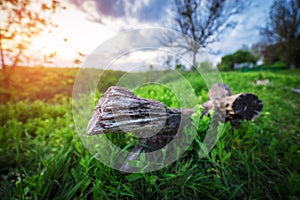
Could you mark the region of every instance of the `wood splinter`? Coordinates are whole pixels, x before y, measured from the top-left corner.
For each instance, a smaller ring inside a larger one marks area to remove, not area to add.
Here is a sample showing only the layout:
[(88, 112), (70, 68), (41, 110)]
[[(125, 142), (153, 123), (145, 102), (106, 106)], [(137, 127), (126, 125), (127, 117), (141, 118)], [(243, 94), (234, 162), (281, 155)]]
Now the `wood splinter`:
[[(132, 151), (138, 154), (143, 151), (150, 152), (157, 150), (163, 147), (173, 139), (178, 131), (178, 128), (182, 128), (180, 124), (183, 116), (188, 118), (194, 113), (194, 108), (169, 108), (165, 106), (159, 101), (141, 98), (136, 96), (129, 90), (121, 87), (111, 86), (99, 100), (89, 122), (87, 129), (87, 134), (92, 135), (110, 133), (123, 133), (130, 132), (134, 134), (139, 134), (140, 139)], [(244, 93), (233, 95), (228, 86), (220, 83), (215, 83), (208, 92), (209, 100), (201, 105), (204, 107), (203, 115), (208, 115), (212, 109), (214, 112), (214, 117), (220, 122), (229, 121), (232, 126), (238, 126), (242, 120), (246, 121), (258, 116), (263, 107), (262, 101), (254, 94), (248, 93)], [(128, 167), (125, 160), (123, 168)], [(135, 158), (127, 158), (131, 160)]]

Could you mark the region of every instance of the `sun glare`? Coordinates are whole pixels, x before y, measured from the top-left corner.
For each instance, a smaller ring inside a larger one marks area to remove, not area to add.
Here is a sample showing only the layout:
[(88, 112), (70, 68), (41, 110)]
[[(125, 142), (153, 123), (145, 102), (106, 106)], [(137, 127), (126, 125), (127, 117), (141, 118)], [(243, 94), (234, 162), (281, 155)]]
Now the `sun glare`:
[(33, 43), (33, 50), (44, 55), (49, 55), (55, 53), (56, 53), (56, 55), (61, 57), (63, 58), (70, 59), (73, 57), (74, 57), (76, 51), (73, 49), (68, 47), (67, 40), (64, 40), (67, 38), (61, 38), (57, 37), (57, 35), (49, 33), (44, 35), (43, 35), (35, 40)]
[[(82, 54), (86, 55), (92, 52), (96, 47), (109, 38), (116, 34), (108, 28), (103, 25), (88, 21), (83, 13), (79, 11), (71, 6), (68, 6), (67, 9), (62, 12), (58, 13), (53, 16), (53, 22), (58, 25), (58, 27), (50, 30), (47, 30), (41, 35), (33, 41), (31, 50), (32, 49), (34, 52), (42, 54), (41, 56), (55, 55), (54, 64), (58, 65), (65, 65), (66, 60), (71, 67), (74, 63), (74, 60), (78, 58), (78, 51)], [(64, 63), (60, 63), (60, 60), (64, 60)]]

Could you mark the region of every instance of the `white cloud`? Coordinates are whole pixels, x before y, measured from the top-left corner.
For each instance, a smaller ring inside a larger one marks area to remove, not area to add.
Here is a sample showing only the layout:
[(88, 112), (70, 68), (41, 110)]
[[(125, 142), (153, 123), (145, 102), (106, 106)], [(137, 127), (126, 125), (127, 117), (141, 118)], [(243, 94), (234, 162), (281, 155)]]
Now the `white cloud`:
[[(105, 25), (89, 21), (86, 14), (78, 10), (72, 8), (63, 16), (58, 17), (59, 21), (60, 29), (56, 35), (60, 34), (60, 37), (69, 37), (68, 44), (71, 50), (75, 51), (81, 51), (84, 53), (88, 53), (114, 36), (119, 32), (140, 28), (164, 26), (166, 21), (170, 18), (169, 6), (170, 0), (166, 1), (152, 0), (130, 0), (123, 3), (124, 7), (116, 7), (107, 0), (99, 1), (75, 1), (78, 9), (84, 4), (85, 10), (88, 10), (95, 15), (97, 10), (100, 11), (106, 7), (99, 7), (101, 2), (109, 2), (107, 8), (111, 9), (112, 13), (106, 12), (101, 17)], [(213, 44), (210, 48), (217, 52), (219, 51), (218, 55), (211, 55), (212, 59), (215, 63), (219, 61), (223, 55), (232, 53), (240, 48), (244, 44), (249, 45), (258, 41), (259, 37), (259, 33), (258, 26), (265, 26), (265, 18), (272, 1), (255, 0), (251, 7), (247, 8), (244, 13), (234, 17), (239, 22), (236, 28), (226, 33), (219, 42)], [(120, 41), (120, 45), (129, 47), (135, 43), (144, 42), (145, 45), (150, 45), (149, 42), (155, 46), (155, 40), (149, 41), (149, 36), (145, 35), (145, 41), (136, 41), (138, 37), (124, 38)], [(118, 46), (110, 46), (107, 53), (117, 51)], [(132, 63), (131, 58), (134, 58), (131, 56), (124, 58), (124, 63)], [(150, 54), (146, 53), (144, 58), (151, 57)], [(118, 61), (120, 65), (125, 66), (121, 61)]]
[(244, 13), (237, 16), (238, 20), (238, 24), (237, 27), (224, 36), (221, 41), (213, 45), (213, 47), (218, 49), (220, 52), (219, 58), (221, 54), (222, 55), (233, 53), (237, 50), (241, 48), (243, 44), (248, 45), (248, 46), (259, 41), (260, 40), (259, 29), (265, 25), (266, 14), (272, 2), (273, 1), (263, 1), (259, 0), (259, 1), (253, 3), (251, 7), (247, 8)]

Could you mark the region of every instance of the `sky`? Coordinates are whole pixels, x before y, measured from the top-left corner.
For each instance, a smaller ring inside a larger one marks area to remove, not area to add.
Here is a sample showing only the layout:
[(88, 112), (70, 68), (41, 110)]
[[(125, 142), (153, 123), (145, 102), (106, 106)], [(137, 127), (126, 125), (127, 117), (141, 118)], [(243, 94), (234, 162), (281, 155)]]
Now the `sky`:
[[(120, 34), (137, 29), (156, 27), (168, 28), (168, 20), (172, 17), (170, 10), (172, 0), (91, 0), (61, 0), (62, 4), (68, 8), (57, 13), (53, 17), (54, 22), (59, 26), (50, 33), (46, 31), (40, 37), (33, 41), (33, 46), (36, 51), (40, 51), (47, 54), (56, 53), (56, 57), (52, 65), (65, 67), (74, 66), (74, 60), (79, 59), (83, 61), (96, 49), (103, 44), (110, 42)], [(235, 16), (234, 20), (238, 23), (236, 27), (222, 36), (220, 40), (209, 47), (216, 52), (210, 56), (213, 63), (219, 63), (222, 56), (233, 53), (244, 45), (248, 46), (259, 41), (259, 28), (265, 25), (269, 9), (273, 1), (271, 0), (253, 0), (251, 5), (245, 9), (243, 13)], [(143, 56), (149, 58), (149, 62), (158, 55), (149, 51), (145, 53), (137, 52), (125, 58), (126, 62), (117, 61), (120, 70), (127, 70), (128, 63), (134, 63), (129, 57), (132, 59)], [(129, 44), (137, 38), (131, 37), (124, 45)], [(156, 63), (162, 61), (156, 59)]]

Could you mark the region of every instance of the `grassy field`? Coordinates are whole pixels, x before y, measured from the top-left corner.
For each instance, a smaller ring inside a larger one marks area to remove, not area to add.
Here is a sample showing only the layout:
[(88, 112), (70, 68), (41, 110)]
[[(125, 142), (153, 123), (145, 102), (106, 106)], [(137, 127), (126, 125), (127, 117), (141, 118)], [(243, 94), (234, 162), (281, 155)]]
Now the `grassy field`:
[[(238, 128), (233, 128), (227, 125), (225, 131), (215, 147), (207, 157), (199, 159), (197, 152), (199, 147), (196, 140), (191, 146), (177, 161), (158, 171), (141, 174), (123, 174), (104, 165), (93, 157), (84, 146), (76, 133), (72, 115), (71, 97), (74, 80), (78, 69), (17, 68), (14, 74), (12, 82), (12, 88), (9, 92), (1, 86), (0, 91), (1, 98), (10, 93), (10, 101), (0, 105), (0, 199), (180, 199), (300, 199), (300, 94), (292, 93), (290, 88), (300, 88), (300, 70), (269, 72), (230, 72), (222, 73), (223, 82), (228, 84), (234, 93), (249, 92), (256, 93), (265, 105), (260, 116), (254, 120), (244, 123)], [(200, 102), (207, 100), (207, 89), (199, 74), (194, 73), (182, 72), (185, 78), (191, 83)], [(162, 87), (152, 87), (153, 92), (147, 94), (142, 90), (137, 90), (136, 95), (157, 99), (169, 106), (176, 106), (176, 100), (167, 95), (162, 95), (166, 93)], [(105, 91), (109, 85), (114, 84), (123, 73), (110, 71), (105, 73), (105, 82), (99, 87), (100, 93)], [(267, 85), (254, 85), (253, 81), (258, 79), (268, 79), (271, 83)]]

